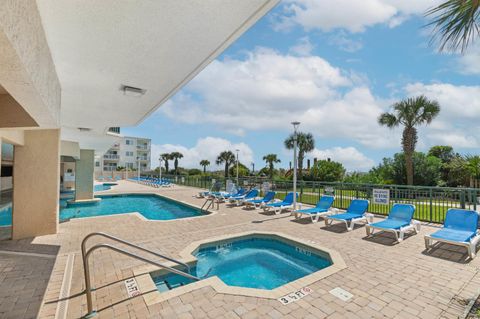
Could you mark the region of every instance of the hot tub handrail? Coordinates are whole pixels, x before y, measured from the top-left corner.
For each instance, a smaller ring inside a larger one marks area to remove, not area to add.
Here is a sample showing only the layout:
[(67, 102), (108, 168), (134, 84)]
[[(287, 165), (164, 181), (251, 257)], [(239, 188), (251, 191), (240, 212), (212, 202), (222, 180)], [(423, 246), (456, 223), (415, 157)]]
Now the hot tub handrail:
[(188, 269), (190, 268), (186, 264), (168, 257), (156, 253), (144, 248), (125, 241), (110, 235), (100, 232), (96, 233), (92, 233), (88, 235), (83, 239), (81, 248), (82, 252), (82, 257), (84, 270), (85, 288), (88, 312), (85, 318), (90, 318), (96, 315), (96, 311), (93, 310), (92, 292), (90, 276), (89, 261), (90, 255), (96, 250), (102, 248), (106, 248), (150, 264), (195, 281), (199, 281), (200, 278), (184, 272), (169, 266), (164, 265), (152, 260), (130, 252), (126, 250), (107, 244), (97, 244), (86, 250), (85, 245), (88, 238), (96, 235), (103, 236), (127, 245), (166, 259), (171, 260), (181, 265), (186, 265)]

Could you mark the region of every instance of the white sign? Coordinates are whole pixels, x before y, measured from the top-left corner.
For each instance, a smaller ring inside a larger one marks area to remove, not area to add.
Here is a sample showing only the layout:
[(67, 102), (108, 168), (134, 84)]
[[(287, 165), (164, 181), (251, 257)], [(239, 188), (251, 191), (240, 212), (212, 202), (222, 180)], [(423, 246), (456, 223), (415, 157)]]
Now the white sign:
[(373, 189), (373, 203), (376, 204), (380, 204), (387, 205), (389, 204), (390, 196), (390, 191), (387, 189)]
[(294, 302), (301, 299), (306, 296), (312, 293), (314, 291), (308, 287), (305, 287), (298, 290), (282, 297), (278, 298), (279, 301), (284, 305), (286, 305), (292, 302)]
[(334, 188), (331, 186), (326, 186), (324, 190), (325, 192), (325, 193), (329, 194), (333, 194), (334, 192)]
[(141, 293), (139, 289), (138, 285), (135, 279), (134, 278), (130, 278), (124, 281), (128, 295), (130, 298), (133, 297), (140, 295)]
[(345, 302), (349, 300), (353, 297), (353, 295), (347, 291), (339, 287), (337, 287), (328, 292), (331, 294)]

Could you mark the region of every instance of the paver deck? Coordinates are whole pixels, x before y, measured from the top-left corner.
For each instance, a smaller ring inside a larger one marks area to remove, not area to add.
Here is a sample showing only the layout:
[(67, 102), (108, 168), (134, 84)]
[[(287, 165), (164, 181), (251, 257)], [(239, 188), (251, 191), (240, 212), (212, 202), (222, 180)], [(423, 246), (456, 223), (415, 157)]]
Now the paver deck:
[[(456, 318), (462, 314), (469, 299), (475, 297), (480, 288), (479, 258), (469, 262), (465, 249), (444, 244), (428, 253), (424, 252), (423, 234), (437, 230), (437, 225), (424, 225), (418, 235), (409, 236), (400, 244), (394, 244), (393, 236), (382, 234), (370, 239), (365, 238), (365, 229), (361, 226), (348, 233), (342, 225), (325, 228), (322, 222), (314, 224), (296, 220), (288, 213), (277, 215), (239, 208), (227, 208), (224, 203), (215, 215), (171, 221), (147, 221), (130, 214), (71, 220), (60, 225), (58, 234), (39, 237), (29, 240), (0, 242), (0, 318), (34, 318), (38, 312), (39, 318), (78, 318), (86, 314), (86, 301), (84, 293), (83, 267), (80, 252), (80, 243), (84, 236), (93, 231), (103, 231), (174, 257), (192, 242), (218, 236), (255, 230), (281, 232), (338, 251), (348, 267), (309, 286), (313, 293), (294, 303), (282, 305), (276, 300), (218, 293), (211, 287), (204, 287), (157, 304), (147, 306), (142, 296), (128, 298), (123, 280), (133, 276), (134, 270), (146, 266), (142, 262), (105, 250), (95, 251), (91, 263), (95, 290), (94, 303), (99, 318), (416, 318)], [(159, 193), (200, 207), (203, 201), (192, 197), (199, 190), (180, 186), (158, 189), (123, 181), (106, 193), (135, 192)], [(353, 298), (344, 302), (328, 292), (336, 287), (340, 287), (353, 294)]]

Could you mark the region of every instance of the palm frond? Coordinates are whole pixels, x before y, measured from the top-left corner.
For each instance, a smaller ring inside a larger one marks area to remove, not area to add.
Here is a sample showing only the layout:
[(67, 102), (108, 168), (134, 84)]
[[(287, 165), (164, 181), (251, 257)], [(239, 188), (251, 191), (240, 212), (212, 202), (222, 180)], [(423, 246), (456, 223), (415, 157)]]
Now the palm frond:
[(461, 50), (462, 54), (471, 43), (480, 33), (479, 23), (480, 5), (480, 0), (449, 0), (427, 11), (425, 15), (433, 17), (433, 20), (426, 26), (433, 26), (433, 34), (430, 44), (440, 42), (439, 50), (443, 51), (447, 50), (452, 51), (456, 51)]
[(391, 113), (384, 113), (379, 116), (378, 121), (379, 124), (392, 128), (398, 126), (400, 123), (399, 119), (393, 114)]

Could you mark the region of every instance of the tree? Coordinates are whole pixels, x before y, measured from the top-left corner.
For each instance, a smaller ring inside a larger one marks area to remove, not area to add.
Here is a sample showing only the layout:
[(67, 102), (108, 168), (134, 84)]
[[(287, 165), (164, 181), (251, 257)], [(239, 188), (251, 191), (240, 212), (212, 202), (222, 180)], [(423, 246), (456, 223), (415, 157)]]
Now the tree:
[(164, 153), (160, 155), (161, 157), (164, 162), (166, 174), (170, 173), (169, 172), (169, 163), (168, 161), (172, 159), (170, 153)]
[[(301, 181), (303, 174), (303, 162), (305, 155), (313, 150), (315, 146), (315, 142), (312, 133), (307, 133), (297, 132), (298, 158), (298, 167), (299, 171), (298, 176)], [(286, 148), (290, 150), (294, 148), (294, 134), (291, 134), (284, 142)]]
[[(241, 163), (239, 163), (238, 167), (239, 177), (248, 176), (250, 172), (247, 166), (246, 166)], [(231, 168), (229, 168), (229, 175), (234, 176), (236, 175), (236, 166), (234, 165), (233, 164)]]
[(205, 159), (206, 160), (201, 160), (199, 164), (203, 167), (203, 172), (205, 175), (206, 171), (206, 167), (210, 165), (210, 161), (209, 161)]
[(280, 163), (281, 161), (282, 160), (278, 159), (276, 154), (268, 154), (264, 156), (263, 159), (268, 165), (269, 171), (269, 176), (271, 180), (273, 178), (274, 168), (274, 164), (276, 163)]
[(338, 162), (327, 160), (318, 160), (312, 168), (311, 171), (312, 176), (316, 179), (325, 182), (331, 182), (340, 181), (343, 179), (346, 170), (342, 164)]
[(447, 163), (451, 161), (455, 156), (455, 154), (453, 150), (453, 147), (449, 146), (435, 146), (431, 147), (428, 153), (428, 156), (434, 156), (442, 160), (443, 163)]
[(469, 171), (466, 158), (457, 154), (447, 165), (447, 171), (448, 173), (445, 181), (448, 186), (456, 187), (461, 186), (468, 186), (470, 177), (470, 171)]
[[(436, 186), (441, 183), (441, 175), (440, 168), (442, 167), (442, 163), (439, 158), (432, 156), (428, 156), (421, 152), (414, 152), (412, 159), (415, 167), (414, 178), (415, 185)], [(381, 164), (371, 170), (370, 172), (377, 175), (386, 184), (393, 184), (404, 185), (406, 182), (406, 168), (405, 153), (396, 153), (393, 158), (384, 158)]]
[(415, 147), (418, 139), (416, 126), (423, 124), (428, 124), (440, 113), (440, 107), (437, 101), (428, 100), (424, 95), (413, 98), (409, 98), (393, 104), (393, 113), (384, 113), (379, 116), (378, 120), (379, 124), (392, 128), (402, 125), (404, 128), (402, 138), (402, 147), (405, 155), (407, 183), (409, 185), (413, 185), (414, 180), (413, 179), (413, 155), (415, 151)]
[(170, 159), (173, 159), (174, 161), (174, 165), (175, 175), (178, 175), (178, 159), (179, 159), (183, 158), (183, 154), (179, 152), (173, 152), (171, 153), (170, 154)]
[(465, 159), (466, 159), (466, 168), (469, 173), (470, 179), (470, 186), (473, 186), (473, 179), (480, 179), (480, 156), (476, 155), (476, 156), (467, 155)]
[(467, 48), (480, 33), (479, 23), (480, 23), (480, 0), (448, 0), (426, 12), (426, 16), (432, 16), (433, 20), (428, 24), (433, 27), (433, 32), (432, 41), (434, 42), (438, 40), (440, 44), (440, 51), (446, 50), (451, 51), (457, 51), (459, 50), (463, 53)]
[(236, 158), (232, 151), (222, 151), (218, 156), (216, 160), (216, 164), (219, 165), (224, 164), (225, 168), (224, 173), (225, 171), (225, 178), (228, 178), (229, 174), (229, 172), (228, 170), (231, 164), (235, 162)]

